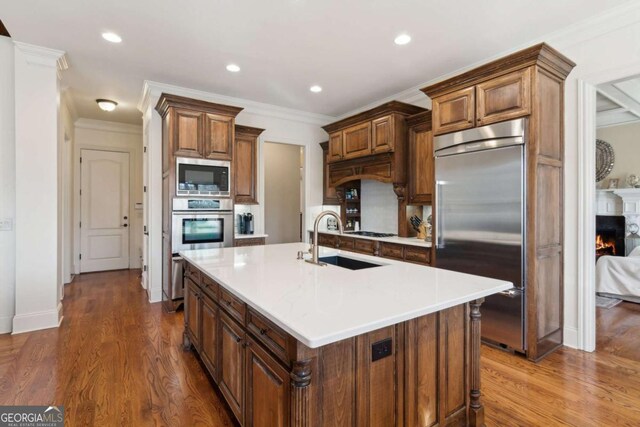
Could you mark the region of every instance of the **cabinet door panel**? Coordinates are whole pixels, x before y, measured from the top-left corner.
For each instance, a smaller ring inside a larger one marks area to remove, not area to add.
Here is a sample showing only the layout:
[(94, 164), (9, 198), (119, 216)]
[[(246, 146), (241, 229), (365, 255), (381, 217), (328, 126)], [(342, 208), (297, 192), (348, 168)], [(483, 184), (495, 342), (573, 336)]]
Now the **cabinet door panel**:
[(340, 161), (343, 157), (343, 136), (342, 131), (338, 131), (330, 134), (329, 147), (329, 153), (328, 158), (329, 162)]
[(431, 203), (432, 195), (434, 184), (434, 168), (433, 139), (431, 131), (413, 132), (410, 133), (409, 148), (409, 204)]
[(331, 187), (329, 181), (329, 147), (328, 149), (329, 143), (328, 142), (324, 142), (320, 144), (323, 150), (323, 205), (339, 205), (337, 194), (335, 187)]
[(185, 325), (190, 333), (192, 343), (196, 348), (200, 348), (200, 300), (198, 287), (189, 278), (185, 278), (185, 289), (186, 293), (185, 300)]
[(470, 87), (435, 98), (432, 103), (433, 113), (433, 134), (437, 135), (456, 131), (471, 128), (475, 125), (475, 87)]
[(174, 131), (174, 154), (177, 156), (198, 157), (202, 157), (202, 114), (195, 111), (175, 108), (174, 113), (175, 124)]
[(290, 381), (288, 372), (263, 350), (259, 346), (255, 341), (249, 339), (247, 351), (246, 414), (246, 425), (257, 427), (285, 427), (289, 425), (290, 389)]
[(237, 325), (227, 316), (220, 311), (220, 366), (219, 385), (220, 389), (235, 415), (241, 424), (243, 424), (244, 404), (243, 393), (244, 395), (244, 350), (243, 343), (245, 335), (241, 328)]
[(211, 159), (232, 160), (232, 151), (234, 135), (234, 118), (226, 116), (212, 114), (206, 113), (205, 119), (204, 157)]
[(477, 98), (477, 123), (479, 126), (524, 116), (530, 114), (531, 71), (528, 69), (522, 70), (481, 83), (476, 86)]
[(217, 380), (217, 363), (218, 319), (218, 312), (219, 310), (216, 304), (207, 297), (203, 295), (202, 311), (201, 315), (202, 321), (202, 335), (201, 337), (202, 357), (214, 380)]
[(256, 185), (257, 163), (257, 138), (252, 136), (236, 135), (236, 148), (234, 165), (235, 187), (235, 203), (252, 204), (257, 204)]
[(372, 121), (372, 153), (379, 153), (394, 151), (394, 123), (393, 116), (386, 116)]
[(343, 132), (342, 142), (343, 148), (343, 158), (346, 159), (354, 158), (364, 156), (371, 154), (371, 122), (367, 122), (347, 128)]

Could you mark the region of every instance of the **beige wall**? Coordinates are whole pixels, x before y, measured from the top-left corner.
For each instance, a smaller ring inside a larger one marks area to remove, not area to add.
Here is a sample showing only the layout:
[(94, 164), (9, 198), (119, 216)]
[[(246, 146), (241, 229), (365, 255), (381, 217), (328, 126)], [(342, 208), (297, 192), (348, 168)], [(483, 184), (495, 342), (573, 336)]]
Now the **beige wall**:
[(615, 158), (614, 168), (608, 177), (603, 180), (602, 184), (603, 188), (607, 188), (609, 179), (614, 178), (620, 178), (619, 187), (627, 187), (626, 181), (627, 175), (634, 174), (640, 177), (640, 123), (632, 123), (623, 125), (604, 128), (597, 130), (597, 138), (606, 141), (613, 147)]
[(267, 244), (300, 242), (301, 175), (300, 171), (301, 147), (296, 145), (272, 143), (267, 142), (263, 145), (265, 190), (265, 207), (264, 211), (265, 231), (268, 235)]

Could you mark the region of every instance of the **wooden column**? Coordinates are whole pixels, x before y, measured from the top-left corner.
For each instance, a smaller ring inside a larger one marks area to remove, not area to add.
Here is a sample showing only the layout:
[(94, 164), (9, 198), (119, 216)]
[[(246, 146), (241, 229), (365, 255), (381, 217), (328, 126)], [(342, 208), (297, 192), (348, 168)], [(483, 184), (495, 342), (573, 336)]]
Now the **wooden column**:
[(294, 362), (292, 370), (290, 374), (291, 378), (291, 427), (308, 427), (310, 423), (309, 386), (311, 381), (311, 361), (308, 360)]
[(470, 395), (469, 418), (469, 426), (474, 427), (484, 427), (484, 408), (480, 399), (481, 395), (480, 386), (481, 388), (481, 371), (480, 367), (481, 349), (481, 320), (480, 305), (484, 302), (484, 298), (469, 302), (470, 310)]

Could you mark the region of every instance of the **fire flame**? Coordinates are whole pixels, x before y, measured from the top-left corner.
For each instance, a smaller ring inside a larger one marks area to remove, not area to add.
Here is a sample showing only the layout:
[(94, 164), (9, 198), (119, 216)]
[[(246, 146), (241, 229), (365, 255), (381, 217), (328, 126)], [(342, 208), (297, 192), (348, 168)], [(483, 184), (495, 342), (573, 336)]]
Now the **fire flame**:
[(604, 242), (601, 235), (598, 234), (596, 237), (596, 252), (599, 253), (610, 253), (613, 255), (617, 254), (616, 253), (615, 248), (615, 244), (610, 242)]

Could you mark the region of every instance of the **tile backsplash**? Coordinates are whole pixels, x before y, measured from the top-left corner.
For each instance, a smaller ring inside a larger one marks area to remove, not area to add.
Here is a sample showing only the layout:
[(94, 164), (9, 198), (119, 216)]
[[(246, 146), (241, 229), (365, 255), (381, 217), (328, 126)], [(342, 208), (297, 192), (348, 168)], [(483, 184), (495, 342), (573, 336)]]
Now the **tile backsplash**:
[(398, 202), (392, 184), (383, 183), (371, 180), (363, 180), (361, 183), (361, 221), (360, 230), (390, 233), (398, 233)]

